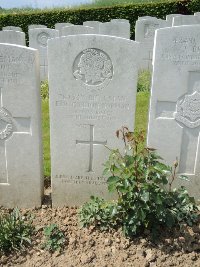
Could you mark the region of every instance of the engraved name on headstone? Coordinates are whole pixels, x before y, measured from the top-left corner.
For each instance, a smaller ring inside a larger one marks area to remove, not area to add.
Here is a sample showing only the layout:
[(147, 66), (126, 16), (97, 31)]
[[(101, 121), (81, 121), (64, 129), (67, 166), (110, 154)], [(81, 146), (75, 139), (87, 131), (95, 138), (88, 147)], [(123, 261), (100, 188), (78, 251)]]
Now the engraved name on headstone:
[(200, 198), (200, 157), (199, 153), (200, 123), (200, 48), (200, 34), (199, 36), (200, 26), (195, 25), (191, 26), (184, 26), (169, 28), (158, 30), (156, 35), (154, 53), (154, 63), (153, 61), (154, 70), (152, 84), (152, 91), (149, 118), (147, 145), (156, 148), (168, 164), (172, 165), (177, 156), (179, 163), (178, 172), (189, 176), (190, 182), (176, 179), (174, 185), (183, 185), (187, 187), (191, 194), (197, 198)]
[(89, 199), (90, 195), (98, 195), (104, 197), (108, 197), (106, 178), (102, 176), (103, 168), (103, 164), (108, 157), (110, 151), (104, 146), (106, 145), (111, 148), (122, 147), (123, 144), (115, 137), (115, 133), (123, 124), (133, 129), (135, 109), (135, 102), (137, 78), (137, 65), (138, 43), (123, 38), (119, 38), (111, 36), (93, 35), (72, 35), (67, 37), (57, 38), (48, 42), (49, 75), (50, 97), (51, 152), (52, 184), (52, 198), (54, 206), (71, 205), (80, 205)]

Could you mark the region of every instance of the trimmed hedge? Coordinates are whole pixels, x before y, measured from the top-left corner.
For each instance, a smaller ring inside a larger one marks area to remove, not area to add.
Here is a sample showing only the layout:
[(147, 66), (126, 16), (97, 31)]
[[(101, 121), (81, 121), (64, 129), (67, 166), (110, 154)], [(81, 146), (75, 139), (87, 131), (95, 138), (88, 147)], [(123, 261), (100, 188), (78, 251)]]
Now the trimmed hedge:
[(131, 24), (131, 39), (134, 39), (135, 23), (139, 16), (153, 16), (158, 18), (165, 19), (166, 15), (176, 13), (184, 14), (188, 15), (200, 11), (200, 0), (180, 0), (176, 1), (159, 3), (137, 4), (120, 5), (109, 7), (96, 8), (66, 9), (62, 10), (60, 9), (48, 11), (40, 11), (16, 14), (8, 14), (0, 16), (0, 29), (4, 26), (12, 25), (21, 27), (27, 35), (28, 29), (28, 25), (33, 24), (42, 24), (46, 25), (50, 28), (54, 28), (55, 23), (60, 22), (70, 22), (74, 24), (81, 24), (85, 21), (90, 20), (98, 20), (104, 22), (109, 21), (114, 18), (121, 18), (129, 20)]

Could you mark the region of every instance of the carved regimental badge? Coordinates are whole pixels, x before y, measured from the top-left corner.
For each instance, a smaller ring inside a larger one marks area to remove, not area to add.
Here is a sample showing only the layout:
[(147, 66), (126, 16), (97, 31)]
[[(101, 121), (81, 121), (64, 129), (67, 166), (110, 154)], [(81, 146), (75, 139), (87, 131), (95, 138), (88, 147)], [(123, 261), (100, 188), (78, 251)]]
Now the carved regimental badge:
[(73, 69), (73, 74), (76, 80), (80, 82), (82, 85), (88, 89), (92, 89), (97, 90), (104, 88), (109, 83), (113, 76), (113, 66), (111, 60), (107, 54), (103, 51), (95, 48), (91, 48), (83, 51), (77, 56), (74, 62)]
[(2, 108), (0, 108), (0, 140), (3, 140), (8, 138), (12, 135), (13, 131), (13, 125), (12, 118), (8, 111), (6, 109)]
[(48, 38), (49, 40), (50, 38), (49, 34), (45, 32), (41, 32), (39, 35), (38, 33), (37, 40), (40, 46), (41, 44), (42, 47), (46, 47), (47, 45)]
[(183, 123), (186, 126), (190, 128), (195, 128), (199, 126), (200, 126), (200, 93), (196, 91), (193, 94), (184, 96), (177, 102), (176, 111), (174, 114), (175, 119), (179, 122)]

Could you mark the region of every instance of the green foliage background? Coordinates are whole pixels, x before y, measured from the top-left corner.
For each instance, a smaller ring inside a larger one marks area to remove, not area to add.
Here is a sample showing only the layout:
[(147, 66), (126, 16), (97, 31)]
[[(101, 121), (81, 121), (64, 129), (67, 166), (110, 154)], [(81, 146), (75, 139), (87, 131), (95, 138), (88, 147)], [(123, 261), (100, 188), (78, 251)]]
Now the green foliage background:
[(50, 28), (54, 28), (55, 23), (62, 22), (69, 22), (75, 24), (81, 24), (85, 21), (90, 20), (97, 20), (103, 22), (109, 21), (114, 18), (121, 18), (129, 20), (131, 24), (131, 38), (134, 39), (134, 31), (135, 23), (139, 15), (140, 16), (153, 16), (164, 19), (167, 14), (177, 13), (184, 14), (192, 14), (196, 12), (200, 11), (200, 0), (190, 0), (168, 1), (162, 1), (164, 2), (141, 4), (130, 4), (110, 6), (98, 7), (84, 7), (72, 9), (55, 9), (48, 11), (37, 10), (32, 12), (25, 12), (13, 14), (4, 14), (0, 15), (0, 29), (4, 26), (10, 25), (22, 27), (23, 31), (27, 34), (28, 29), (28, 25), (33, 24), (45, 24)]

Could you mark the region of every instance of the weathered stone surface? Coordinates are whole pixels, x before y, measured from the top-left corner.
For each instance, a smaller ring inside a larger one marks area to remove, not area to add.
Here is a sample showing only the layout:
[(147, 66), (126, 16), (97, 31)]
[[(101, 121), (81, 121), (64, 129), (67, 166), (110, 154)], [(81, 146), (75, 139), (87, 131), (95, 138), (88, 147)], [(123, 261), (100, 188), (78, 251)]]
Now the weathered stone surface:
[(84, 23), (83, 21), (83, 26), (87, 26), (91, 27), (95, 29), (95, 33), (98, 34), (99, 32), (99, 25), (103, 23), (102, 22), (96, 21), (85, 21)]
[(55, 29), (59, 31), (59, 35), (61, 36), (62, 32), (62, 28), (67, 26), (71, 26), (74, 24), (70, 23), (56, 23), (55, 25)]
[(52, 38), (59, 37), (59, 33), (57, 30), (46, 28), (37, 28), (29, 30), (29, 46), (32, 48), (38, 49), (39, 53), (40, 61), (40, 77), (41, 81), (47, 80), (48, 76), (48, 69), (47, 50), (47, 41)]
[(104, 197), (108, 197), (106, 178), (102, 176), (103, 164), (108, 157), (110, 151), (104, 146), (106, 145), (111, 148), (122, 147), (122, 142), (115, 138), (115, 133), (122, 125), (126, 125), (133, 129), (135, 109), (135, 102), (137, 78), (137, 65), (138, 43), (123, 38), (119, 38), (111, 36), (91, 35), (78, 35), (59, 38), (48, 41), (49, 78), (50, 96), (51, 152), (52, 184), (52, 197), (54, 206), (73, 205), (80, 205), (87, 201), (91, 195), (98, 195)]
[(122, 23), (128, 23), (129, 25), (129, 20), (123, 19), (111, 19), (111, 22)]
[(109, 22), (103, 23), (99, 25), (99, 33), (103, 35), (108, 35), (120, 37), (128, 39), (130, 39), (130, 24), (126, 22), (118, 22), (116, 21), (112, 22), (113, 21)]
[(22, 32), (22, 28), (21, 27), (11, 26), (6, 26), (1, 29), (3, 30), (9, 30), (18, 31)]
[(29, 207), (40, 206), (43, 192), (42, 161), (41, 121), (41, 111), (39, 73), (39, 58), (36, 50), (24, 47), (6, 44), (0, 44), (0, 96), (0, 205), (11, 208), (16, 207)]
[(151, 101), (149, 115), (149, 121), (147, 143), (148, 146), (158, 149), (159, 154), (163, 157), (166, 163), (172, 165), (177, 157), (179, 162), (178, 173), (187, 175), (191, 181), (185, 181), (177, 178), (174, 183), (175, 186), (183, 185), (187, 187), (191, 194), (198, 199), (200, 198), (200, 165), (199, 142), (200, 120), (200, 57), (199, 53), (200, 49), (199, 42), (200, 44), (200, 26), (194, 25), (192, 26), (185, 26), (162, 29), (158, 30), (155, 41), (153, 69), (153, 74), (151, 96)]
[(93, 34), (95, 33), (95, 29), (91, 27), (87, 26), (79, 25), (73, 25), (71, 26), (67, 26), (62, 28), (61, 33), (62, 36), (74, 35), (81, 34)]
[(172, 26), (174, 17), (183, 16), (182, 14), (170, 14), (166, 16), (166, 19), (168, 27), (171, 27)]
[(151, 17), (149, 18), (143, 19), (136, 21), (135, 34), (135, 40), (139, 42), (147, 41), (151, 41), (154, 39), (155, 31), (156, 30), (160, 28), (166, 27), (167, 25), (165, 20), (158, 19), (156, 18)]
[(138, 20), (149, 19), (158, 19), (156, 17), (148, 16), (141, 16), (143, 17), (138, 17)]
[(45, 25), (35, 24), (31, 24), (33, 25), (29, 25), (28, 28), (29, 30), (37, 28), (47, 28), (47, 26)]
[(6, 43), (20, 45), (25, 46), (25, 33), (23, 32), (11, 30), (2, 30), (4, 31), (0, 31), (0, 43)]
[(152, 18), (148, 18), (136, 21), (135, 32), (135, 40), (140, 43), (140, 56), (139, 69), (147, 69), (151, 70), (152, 68), (152, 58), (154, 41), (155, 31), (156, 30), (160, 28), (163, 28), (167, 26), (167, 22), (164, 20), (159, 19), (151, 17)]
[(174, 17), (172, 22), (172, 26), (190, 25), (200, 24), (200, 18), (199, 16), (187, 15), (181, 15), (183, 16)]

